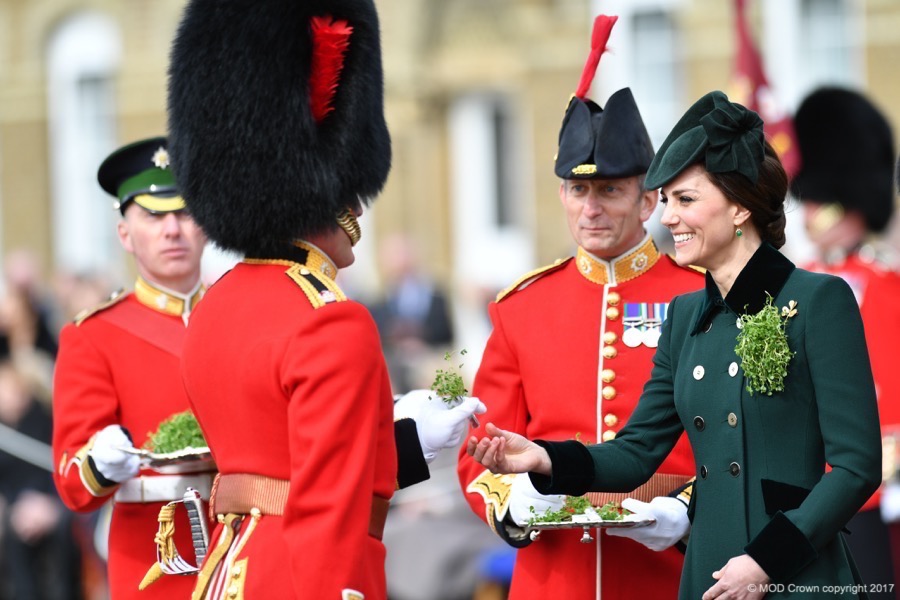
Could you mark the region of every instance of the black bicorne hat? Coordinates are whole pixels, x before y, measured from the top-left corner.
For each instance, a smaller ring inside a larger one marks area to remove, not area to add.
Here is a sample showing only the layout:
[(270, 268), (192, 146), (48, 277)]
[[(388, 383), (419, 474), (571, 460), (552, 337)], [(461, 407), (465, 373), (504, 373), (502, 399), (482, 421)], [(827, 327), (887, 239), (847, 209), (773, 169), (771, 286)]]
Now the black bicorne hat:
[(791, 183), (792, 193), (800, 199), (824, 204), (838, 203), (848, 210), (855, 210), (862, 214), (870, 231), (879, 232), (885, 229), (893, 214), (895, 197), (894, 178), (894, 148), (891, 127), (882, 113), (863, 95), (847, 89), (829, 87), (816, 90), (803, 100), (794, 118), (794, 127), (797, 135), (801, 157), (801, 168)]
[(218, 246), (248, 254), (276, 252), (287, 243), (335, 227), (335, 216), (345, 208), (369, 203), (382, 189), (390, 169), (391, 147), (383, 109), (383, 81), (378, 20), (373, 0), (189, 0), (172, 47), (168, 95), (169, 137), (174, 171), (191, 215)]
[(653, 146), (630, 89), (624, 88), (614, 93), (608, 100), (605, 109), (586, 97), (613, 25), (617, 18), (600, 15), (595, 19), (592, 37), (592, 48), (584, 69), (578, 89), (570, 101), (563, 120), (559, 136), (559, 145), (554, 171), (557, 176), (564, 179), (604, 178), (608, 179), (629, 177), (645, 173), (653, 158)]

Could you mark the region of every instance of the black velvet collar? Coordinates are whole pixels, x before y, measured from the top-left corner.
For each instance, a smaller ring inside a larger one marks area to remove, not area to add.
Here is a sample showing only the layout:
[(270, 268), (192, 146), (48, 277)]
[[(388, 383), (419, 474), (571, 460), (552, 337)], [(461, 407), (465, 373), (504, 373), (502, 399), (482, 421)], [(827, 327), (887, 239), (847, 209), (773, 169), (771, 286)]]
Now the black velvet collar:
[(692, 336), (705, 329), (708, 322), (718, 311), (724, 309), (726, 305), (736, 314), (755, 314), (762, 309), (768, 296), (776, 297), (795, 268), (794, 264), (770, 244), (765, 241), (757, 250), (737, 277), (726, 298), (722, 298), (721, 294), (710, 273), (706, 272), (705, 301), (691, 334)]

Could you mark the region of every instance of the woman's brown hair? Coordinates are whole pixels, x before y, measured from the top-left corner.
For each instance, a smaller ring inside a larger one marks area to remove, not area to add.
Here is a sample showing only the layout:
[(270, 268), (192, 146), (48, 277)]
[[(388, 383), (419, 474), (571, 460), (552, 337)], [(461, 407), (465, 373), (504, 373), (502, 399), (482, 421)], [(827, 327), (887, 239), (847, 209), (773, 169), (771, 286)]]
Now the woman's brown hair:
[(751, 221), (764, 242), (768, 242), (776, 248), (781, 248), (786, 241), (785, 234), (786, 219), (784, 207), (788, 186), (788, 177), (774, 148), (766, 140), (764, 160), (759, 166), (757, 181), (754, 183), (744, 175), (735, 171), (723, 173), (707, 173), (708, 178), (728, 199), (741, 205), (751, 212)]

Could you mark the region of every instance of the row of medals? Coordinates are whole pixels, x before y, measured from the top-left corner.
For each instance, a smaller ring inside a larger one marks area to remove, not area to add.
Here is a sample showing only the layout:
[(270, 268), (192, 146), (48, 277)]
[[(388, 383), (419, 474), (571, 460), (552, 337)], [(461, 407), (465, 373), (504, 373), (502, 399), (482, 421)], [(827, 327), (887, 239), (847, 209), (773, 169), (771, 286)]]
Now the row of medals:
[(624, 330), (622, 336), (622, 341), (624, 345), (631, 348), (635, 348), (643, 344), (648, 347), (653, 348), (657, 348), (661, 327), (661, 321), (650, 319), (629, 319), (627, 318), (623, 320)]

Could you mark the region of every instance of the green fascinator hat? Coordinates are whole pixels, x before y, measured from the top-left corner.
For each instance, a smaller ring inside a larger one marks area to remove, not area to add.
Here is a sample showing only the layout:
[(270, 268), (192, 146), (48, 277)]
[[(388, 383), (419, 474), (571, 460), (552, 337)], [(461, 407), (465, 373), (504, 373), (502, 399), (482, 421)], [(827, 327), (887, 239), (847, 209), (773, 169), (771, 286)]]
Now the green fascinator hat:
[(668, 183), (689, 166), (701, 162), (709, 173), (739, 172), (755, 184), (757, 179), (759, 166), (765, 158), (765, 141), (762, 120), (757, 113), (739, 104), (730, 102), (722, 91), (712, 91), (693, 104), (677, 123), (657, 152), (648, 170), (645, 181), (646, 189), (657, 189)]

